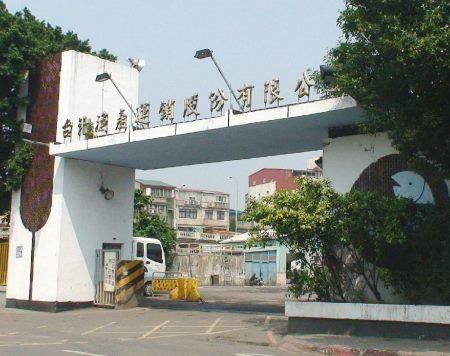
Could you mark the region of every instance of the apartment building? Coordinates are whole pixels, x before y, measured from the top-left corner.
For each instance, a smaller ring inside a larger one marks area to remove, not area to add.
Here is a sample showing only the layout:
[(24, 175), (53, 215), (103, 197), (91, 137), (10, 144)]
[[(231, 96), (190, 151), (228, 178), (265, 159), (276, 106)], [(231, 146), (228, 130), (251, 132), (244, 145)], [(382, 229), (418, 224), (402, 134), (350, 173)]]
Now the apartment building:
[(176, 188), (176, 220), (177, 230), (182, 231), (188, 231), (206, 233), (213, 231), (227, 231), (229, 228), (230, 195), (228, 193), (212, 191), (190, 189), (186, 188)]
[(147, 208), (150, 215), (158, 215), (165, 219), (177, 232), (179, 242), (216, 242), (229, 238), (234, 235), (229, 232), (230, 212), (230, 196), (228, 193), (212, 191), (189, 189), (184, 187), (178, 188), (172, 185), (160, 181), (137, 179), (134, 187), (143, 191), (145, 195), (152, 197), (152, 204)]
[(176, 187), (161, 181), (137, 179), (135, 182), (135, 189), (140, 189), (146, 195), (152, 197), (152, 204), (148, 208), (149, 215), (158, 215), (164, 219), (172, 228), (176, 228), (175, 210), (176, 212), (175, 203), (175, 197)]

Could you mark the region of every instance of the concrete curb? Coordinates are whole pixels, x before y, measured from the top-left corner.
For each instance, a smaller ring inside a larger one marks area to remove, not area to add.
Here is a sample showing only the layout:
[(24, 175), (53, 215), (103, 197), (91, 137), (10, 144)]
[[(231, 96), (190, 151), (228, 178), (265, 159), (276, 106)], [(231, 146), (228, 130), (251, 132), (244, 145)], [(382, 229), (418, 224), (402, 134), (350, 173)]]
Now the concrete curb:
[(445, 355), (445, 353), (439, 352), (432, 352), (428, 351), (424, 352), (401, 351), (397, 351), (377, 349), (367, 349), (351, 347), (340, 345), (331, 345), (311, 343), (301, 342), (298, 341), (294, 338), (288, 336), (284, 338), (286, 347), (288, 344), (292, 350), (292, 346), (299, 351), (305, 351), (316, 352), (336, 356), (407, 356), (430, 355)]

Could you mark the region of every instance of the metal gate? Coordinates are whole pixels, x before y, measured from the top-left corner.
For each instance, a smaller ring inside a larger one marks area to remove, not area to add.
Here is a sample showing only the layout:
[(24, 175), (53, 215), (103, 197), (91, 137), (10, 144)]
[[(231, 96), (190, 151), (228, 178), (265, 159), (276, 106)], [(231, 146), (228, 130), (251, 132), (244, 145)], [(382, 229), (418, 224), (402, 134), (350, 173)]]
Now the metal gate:
[(0, 245), (0, 285), (6, 285), (7, 283), (7, 275), (8, 259), (8, 255), (9, 243), (7, 242), (1, 242)]
[(254, 275), (262, 279), (265, 285), (276, 285), (277, 266), (276, 261), (276, 250), (271, 250), (269, 251), (265, 251), (245, 252), (245, 268), (246, 280), (250, 279)]
[(101, 250), (96, 250), (95, 290), (94, 304), (100, 306), (115, 306), (115, 296), (116, 274), (117, 263), (120, 259), (120, 250), (109, 250), (103, 249)]

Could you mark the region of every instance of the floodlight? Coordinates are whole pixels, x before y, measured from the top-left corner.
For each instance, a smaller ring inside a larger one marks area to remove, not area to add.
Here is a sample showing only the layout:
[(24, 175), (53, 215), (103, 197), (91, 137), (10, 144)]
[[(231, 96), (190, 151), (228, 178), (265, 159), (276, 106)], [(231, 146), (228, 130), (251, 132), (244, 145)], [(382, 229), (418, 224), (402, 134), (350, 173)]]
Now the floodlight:
[(140, 72), (144, 67), (146, 63), (145, 60), (141, 59), (137, 59), (129, 58), (128, 59), (131, 65), (131, 67), (136, 69)]
[(110, 200), (114, 198), (114, 191), (108, 188), (103, 187), (103, 185), (102, 185), (99, 190), (106, 200)]

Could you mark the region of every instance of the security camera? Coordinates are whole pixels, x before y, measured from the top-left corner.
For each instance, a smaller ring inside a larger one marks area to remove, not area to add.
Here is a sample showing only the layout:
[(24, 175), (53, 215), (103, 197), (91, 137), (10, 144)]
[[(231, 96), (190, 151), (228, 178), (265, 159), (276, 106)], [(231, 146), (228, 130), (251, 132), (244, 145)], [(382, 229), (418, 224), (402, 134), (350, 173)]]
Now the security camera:
[(139, 72), (144, 68), (145, 64), (145, 60), (141, 59), (134, 59), (130, 58), (128, 59), (131, 65), (131, 67), (137, 69)]

